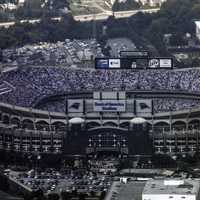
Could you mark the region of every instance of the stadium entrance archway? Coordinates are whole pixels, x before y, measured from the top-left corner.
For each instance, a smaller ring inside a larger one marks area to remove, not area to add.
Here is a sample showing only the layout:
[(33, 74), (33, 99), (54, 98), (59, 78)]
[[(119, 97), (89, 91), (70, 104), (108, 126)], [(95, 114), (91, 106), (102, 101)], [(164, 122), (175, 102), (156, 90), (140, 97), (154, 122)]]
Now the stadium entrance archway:
[(84, 156), (100, 155), (126, 156), (135, 155), (152, 155), (152, 142), (148, 130), (140, 128), (138, 124), (135, 130), (134, 127), (131, 129), (120, 128), (122, 127), (101, 126), (89, 129), (89, 130), (80, 128), (74, 134), (73, 129), (68, 133), (64, 143), (64, 155), (86, 155)]
[(106, 156), (111, 156), (128, 155), (128, 130), (118, 127), (114, 127), (102, 126), (104, 127), (99, 127), (88, 130), (88, 144), (86, 148), (86, 153), (87, 155)]

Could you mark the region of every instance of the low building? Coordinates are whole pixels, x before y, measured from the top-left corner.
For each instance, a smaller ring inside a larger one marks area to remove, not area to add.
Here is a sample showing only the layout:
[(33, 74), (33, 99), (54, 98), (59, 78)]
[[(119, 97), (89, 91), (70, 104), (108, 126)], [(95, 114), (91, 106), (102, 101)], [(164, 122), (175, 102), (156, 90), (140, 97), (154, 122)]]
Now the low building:
[(167, 0), (136, 0), (136, 2), (141, 3), (143, 6), (146, 5), (153, 7), (157, 6), (161, 6), (162, 4), (163, 3)]
[(200, 39), (200, 21), (195, 21), (196, 29), (196, 36), (199, 41)]
[(172, 179), (174, 180), (154, 180), (156, 179), (147, 181), (142, 194), (142, 200), (190, 200), (194, 200), (198, 199), (199, 193), (199, 188), (200, 186), (199, 181), (195, 180), (188, 179), (182, 180)]
[(3, 3), (5, 4), (0, 4), (0, 8), (4, 10), (16, 10), (17, 8), (17, 6), (15, 4), (11, 3)]

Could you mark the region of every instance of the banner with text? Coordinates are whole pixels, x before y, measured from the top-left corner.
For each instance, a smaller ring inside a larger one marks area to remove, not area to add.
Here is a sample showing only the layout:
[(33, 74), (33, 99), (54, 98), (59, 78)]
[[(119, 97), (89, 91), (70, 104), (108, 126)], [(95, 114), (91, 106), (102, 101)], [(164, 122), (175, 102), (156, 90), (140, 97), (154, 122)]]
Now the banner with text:
[(126, 105), (126, 101), (124, 100), (93, 100), (93, 110), (96, 112), (125, 112)]

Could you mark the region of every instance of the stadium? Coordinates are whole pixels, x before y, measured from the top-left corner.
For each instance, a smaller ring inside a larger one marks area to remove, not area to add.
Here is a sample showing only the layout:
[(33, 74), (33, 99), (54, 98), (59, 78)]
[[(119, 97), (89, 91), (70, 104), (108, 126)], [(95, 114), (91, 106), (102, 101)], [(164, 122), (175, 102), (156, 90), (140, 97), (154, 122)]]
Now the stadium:
[(24, 67), (15, 70), (3, 73), (0, 79), (0, 115), (1, 119), (0, 128), (0, 146), (1, 150), (8, 152), (57, 155), (72, 156), (87, 156), (110, 153), (125, 156), (133, 156), (137, 155), (146, 156), (150, 156), (153, 154), (166, 154), (172, 156), (189, 154), (193, 155), (199, 151), (200, 103), (200, 69), (168, 69), (136, 70), (115, 70), (79, 69), (55, 67)]

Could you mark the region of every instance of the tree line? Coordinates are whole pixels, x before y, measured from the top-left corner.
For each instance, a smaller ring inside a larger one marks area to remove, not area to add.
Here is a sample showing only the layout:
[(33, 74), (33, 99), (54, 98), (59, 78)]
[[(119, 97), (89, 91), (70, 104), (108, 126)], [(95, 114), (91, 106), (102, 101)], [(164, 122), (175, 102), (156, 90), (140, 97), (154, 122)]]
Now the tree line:
[[(165, 55), (168, 54), (163, 38), (163, 34), (172, 34), (171, 43), (183, 44), (185, 34), (189, 33), (194, 37), (195, 31), (194, 19), (198, 19), (200, 11), (200, 4), (199, 0), (182, 0), (181, 5), (178, 0), (169, 0), (165, 3), (163, 3), (159, 12), (151, 14), (138, 13), (129, 18), (123, 19), (117, 19), (112, 16), (105, 21), (89, 22), (79, 22), (74, 20), (71, 14), (66, 14), (62, 16), (62, 20), (60, 22), (52, 21), (48, 15), (42, 15), (40, 23), (32, 24), (25, 23), (23, 24), (17, 23), (13, 26), (7, 29), (5, 28), (0, 29), (0, 48), (5, 48), (19, 46), (29, 43), (46, 42), (51, 42), (62, 41), (67, 38), (72, 39), (88, 39), (94, 37), (94, 31), (95, 29), (95, 34), (98, 40), (103, 43), (109, 38), (120, 37), (126, 37), (131, 39), (135, 43), (137, 47), (147, 47), (155, 54)], [(106, 27), (106, 33), (102, 34), (103, 27)]]

